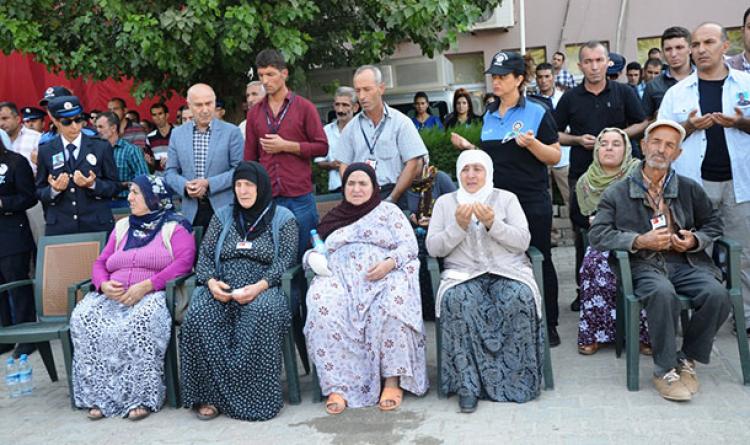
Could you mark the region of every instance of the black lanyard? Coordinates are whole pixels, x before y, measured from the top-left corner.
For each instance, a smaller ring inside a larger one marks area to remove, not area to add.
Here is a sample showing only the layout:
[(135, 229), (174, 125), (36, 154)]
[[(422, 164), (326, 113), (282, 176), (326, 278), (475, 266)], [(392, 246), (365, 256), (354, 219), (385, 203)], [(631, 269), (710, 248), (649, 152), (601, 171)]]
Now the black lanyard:
[[(658, 214), (660, 213), (660, 206), (663, 200), (664, 194), (666, 189), (674, 174), (674, 171), (671, 170), (665, 180), (661, 190), (658, 195), (658, 199), (654, 199), (651, 195), (648, 187), (642, 183), (637, 181), (636, 182), (646, 193), (647, 200), (652, 207), (655, 213)], [(646, 180), (650, 182), (650, 178)]]
[(378, 126), (376, 127), (374, 137), (373, 135), (373, 140), (372, 145), (366, 135), (360, 121), (360, 129), (369, 151), (370, 155), (374, 155), (374, 151), (375, 147), (384, 128), (386, 122), (387, 114), (384, 113), (382, 120)]
[(270, 102), (266, 103), (266, 114), (267, 126), (271, 134), (277, 134), (286, 115), (294, 99), (294, 94), (292, 94), (289, 99), (285, 104), (281, 111), (278, 119), (276, 119), (271, 115)]
[[(256, 220), (254, 224), (249, 228), (244, 236), (243, 241), (247, 241), (247, 237), (251, 234), (269, 210), (271, 206), (270, 203)], [(241, 225), (244, 229), (245, 223), (243, 215), (240, 210), (239, 216)]]

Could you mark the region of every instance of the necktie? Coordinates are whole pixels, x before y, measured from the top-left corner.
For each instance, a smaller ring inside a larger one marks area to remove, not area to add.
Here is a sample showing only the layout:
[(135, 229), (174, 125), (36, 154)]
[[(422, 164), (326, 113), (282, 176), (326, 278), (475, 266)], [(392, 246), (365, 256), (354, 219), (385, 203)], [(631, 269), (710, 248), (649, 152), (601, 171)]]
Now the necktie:
[(66, 147), (68, 164), (70, 168), (71, 173), (73, 172), (74, 168), (75, 153), (76, 147), (74, 144), (68, 144)]

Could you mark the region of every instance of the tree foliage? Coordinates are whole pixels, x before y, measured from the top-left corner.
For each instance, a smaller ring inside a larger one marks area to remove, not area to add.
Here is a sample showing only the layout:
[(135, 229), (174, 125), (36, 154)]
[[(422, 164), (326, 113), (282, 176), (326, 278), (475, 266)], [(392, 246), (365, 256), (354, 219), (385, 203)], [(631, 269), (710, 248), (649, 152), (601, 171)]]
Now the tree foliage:
[(138, 98), (154, 94), (165, 94), (172, 89), (183, 93), (192, 82), (203, 81), (212, 84), (220, 94), (236, 94), (247, 80), (246, 73), (253, 64), (254, 56), (261, 48), (274, 47), (283, 51), (291, 65), (305, 69), (333, 66), (349, 66), (378, 62), (393, 53), (398, 43), (411, 40), (420, 46), (424, 54), (430, 56), (445, 49), (485, 11), (498, 5), (500, 0), (211, 0), (25, 0), (5, 3), (0, 18), (0, 50), (7, 54), (14, 50), (35, 55), (36, 60), (54, 69), (98, 79), (130, 77), (135, 80), (133, 95)]

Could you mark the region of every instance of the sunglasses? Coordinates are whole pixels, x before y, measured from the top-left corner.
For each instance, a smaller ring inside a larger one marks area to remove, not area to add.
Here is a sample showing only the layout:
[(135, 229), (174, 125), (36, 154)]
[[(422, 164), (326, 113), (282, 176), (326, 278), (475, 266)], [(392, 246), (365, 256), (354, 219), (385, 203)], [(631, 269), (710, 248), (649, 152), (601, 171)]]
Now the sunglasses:
[(61, 124), (61, 125), (66, 127), (69, 126), (74, 123), (80, 124), (86, 120), (83, 116), (80, 115), (73, 118), (60, 118), (59, 120)]

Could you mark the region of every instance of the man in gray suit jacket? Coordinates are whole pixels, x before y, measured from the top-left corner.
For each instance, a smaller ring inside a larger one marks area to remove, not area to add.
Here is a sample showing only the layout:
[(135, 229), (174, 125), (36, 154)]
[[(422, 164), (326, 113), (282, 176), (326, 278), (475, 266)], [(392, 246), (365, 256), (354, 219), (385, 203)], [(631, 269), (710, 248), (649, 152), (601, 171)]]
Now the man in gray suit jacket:
[(182, 197), (182, 212), (194, 225), (206, 228), (215, 210), (233, 202), (232, 177), (233, 170), (243, 158), (244, 141), (238, 127), (214, 118), (216, 97), (212, 87), (200, 83), (192, 86), (187, 93), (188, 105), (193, 114), (193, 120), (174, 129), (169, 143), (165, 177), (168, 185)]

